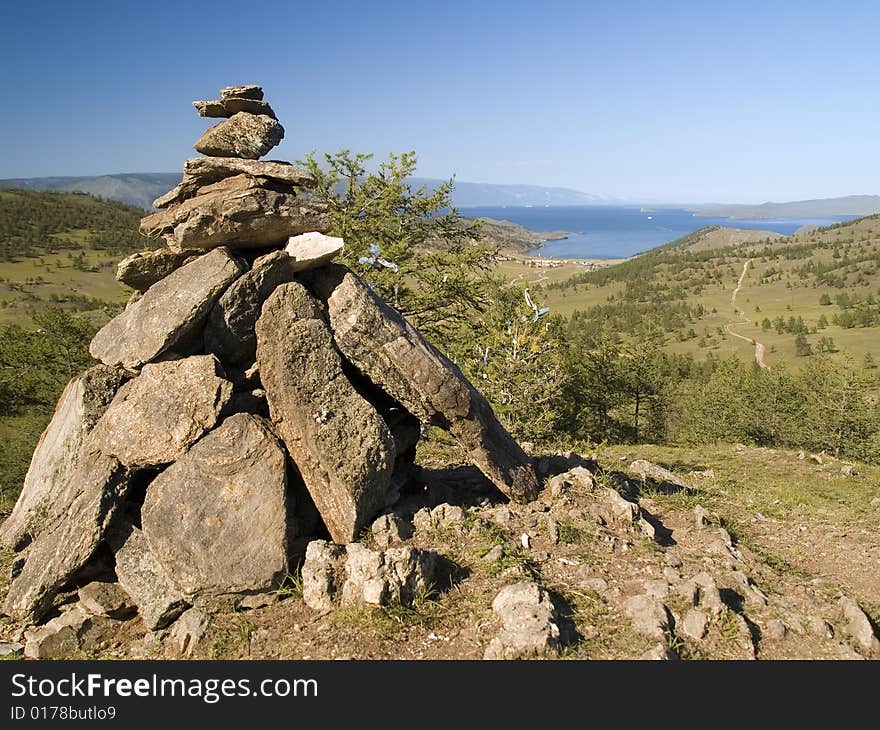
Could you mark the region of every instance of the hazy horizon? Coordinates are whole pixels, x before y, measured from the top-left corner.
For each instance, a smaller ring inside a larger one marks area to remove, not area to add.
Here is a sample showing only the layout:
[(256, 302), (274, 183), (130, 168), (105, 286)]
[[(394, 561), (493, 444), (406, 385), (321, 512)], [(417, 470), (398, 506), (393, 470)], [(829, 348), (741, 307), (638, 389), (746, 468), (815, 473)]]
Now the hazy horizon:
[(870, 91), (879, 53), (873, 38), (880, 9), (868, 2), (845, 2), (822, 8), (784, 0), (772, 5), (750, 1), (722, 7), (682, 0), (660, 6), (647, 2), (552, 3), (540, 6), (517, 2), (470, 4), (451, 2), (435, 8), (390, 1), (376, 6), (344, 2), (322, 7), (269, 3), (256, 10), (231, 2), (173, 4), (160, 0), (147, 13), (136, 3), (5, 5), (0, 13), (7, 35), (0, 74), (13, 104), (0, 121), (0, 179), (179, 171), (196, 138), (214, 121), (197, 117), (191, 100), (215, 97), (221, 85), (260, 82), (288, 134), (268, 158), (296, 160), (308, 153), (348, 148), (377, 155), (413, 149), (419, 154), (418, 176), (478, 183), (561, 187), (638, 203), (688, 204), (777, 202), (876, 194), (880, 150), (871, 140), (880, 103)]

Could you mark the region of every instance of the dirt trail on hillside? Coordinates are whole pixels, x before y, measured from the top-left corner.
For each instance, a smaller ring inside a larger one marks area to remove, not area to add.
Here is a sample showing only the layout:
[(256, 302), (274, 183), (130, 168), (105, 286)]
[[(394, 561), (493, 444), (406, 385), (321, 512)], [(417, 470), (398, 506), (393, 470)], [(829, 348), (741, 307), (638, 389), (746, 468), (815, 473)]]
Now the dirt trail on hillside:
[[(738, 333), (732, 329), (732, 323), (727, 323), (725, 327), (726, 332), (735, 337), (755, 345), (755, 358), (758, 364), (762, 368), (768, 368), (765, 359), (766, 348), (764, 344), (753, 339)], [(748, 259), (744, 264), (743, 269), (738, 281), (737, 285), (732, 294), (731, 301), (735, 314), (739, 317), (739, 322), (749, 324), (751, 320), (746, 316), (744, 310), (737, 306), (736, 301), (736, 297), (741, 290), (750, 264), (753, 259)]]

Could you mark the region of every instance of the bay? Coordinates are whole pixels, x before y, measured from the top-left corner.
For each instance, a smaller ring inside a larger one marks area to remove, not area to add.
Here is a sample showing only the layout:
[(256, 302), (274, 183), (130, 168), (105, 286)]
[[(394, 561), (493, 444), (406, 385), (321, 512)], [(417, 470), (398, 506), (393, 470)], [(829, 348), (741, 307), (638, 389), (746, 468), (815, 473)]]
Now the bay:
[(557, 206), (535, 207), (498, 206), (463, 208), (458, 212), (470, 218), (485, 217), (513, 222), (535, 231), (567, 231), (566, 239), (550, 241), (530, 253), (549, 258), (624, 258), (670, 242), (702, 227), (716, 225), (790, 235), (803, 226), (826, 226), (852, 219), (852, 216), (812, 218), (740, 219), (696, 216), (689, 210), (670, 208), (645, 209), (635, 206)]

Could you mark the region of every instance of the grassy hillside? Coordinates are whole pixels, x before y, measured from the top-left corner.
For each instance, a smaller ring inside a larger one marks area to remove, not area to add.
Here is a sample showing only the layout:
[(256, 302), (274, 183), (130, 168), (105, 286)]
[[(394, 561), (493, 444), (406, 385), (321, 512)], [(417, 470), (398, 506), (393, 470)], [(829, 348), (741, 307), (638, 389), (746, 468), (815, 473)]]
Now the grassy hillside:
[(138, 222), (143, 213), (141, 209), (110, 201), (100, 200), (84, 194), (6, 190), (0, 190), (0, 324), (28, 324), (30, 315), (49, 306), (60, 306), (68, 310), (96, 312), (117, 306), (125, 301), (127, 294), (114, 280), (115, 263), (125, 254), (148, 246), (150, 242), (138, 233)]
[[(807, 358), (796, 349), (796, 338), (802, 333), (814, 355), (825, 349), (846, 351), (859, 358), (880, 356), (880, 273), (876, 264), (880, 247), (880, 216), (872, 216), (827, 228), (804, 231), (788, 238), (759, 232), (714, 228), (703, 229), (672, 243), (600, 271), (582, 273), (539, 284), (541, 301), (557, 312), (568, 316), (579, 310), (588, 321), (609, 320), (618, 331), (630, 331), (646, 318), (656, 319), (666, 332), (666, 350), (699, 358), (737, 353), (751, 359), (754, 345), (731, 335), (727, 328), (766, 345), (768, 364)], [(730, 301), (746, 262), (750, 263), (736, 302), (747, 321), (740, 322)]]

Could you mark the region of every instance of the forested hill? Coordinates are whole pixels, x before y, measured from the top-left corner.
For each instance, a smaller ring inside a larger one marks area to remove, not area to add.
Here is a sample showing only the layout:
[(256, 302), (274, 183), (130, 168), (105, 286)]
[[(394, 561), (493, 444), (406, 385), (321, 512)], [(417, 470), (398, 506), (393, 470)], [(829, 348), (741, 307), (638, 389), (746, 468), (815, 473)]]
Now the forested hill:
[(42, 191), (75, 192), (87, 193), (104, 199), (117, 201), (144, 209), (150, 209), (154, 200), (178, 184), (181, 179), (181, 173), (127, 173), (120, 174), (85, 177), (57, 177), (23, 178), (0, 180), (0, 188), (9, 188)]
[[(664, 329), (668, 351), (701, 359), (737, 354), (751, 360), (756, 342), (765, 344), (769, 365), (785, 361), (797, 364), (814, 354), (848, 352), (859, 359), (880, 354), (880, 214), (823, 228), (805, 230), (788, 237), (768, 233), (708, 227), (616, 265), (545, 284), (537, 296), (554, 311), (575, 316), (591, 331), (607, 325), (620, 334), (635, 331), (648, 319)], [(743, 313), (736, 316), (731, 298), (739, 283), (741, 287), (735, 306)]]
[(147, 242), (138, 232), (138, 223), (143, 214), (142, 209), (117, 202), (101, 200), (82, 194), (0, 189), (0, 261), (12, 261), (45, 253), (86, 248), (109, 251), (113, 253), (139, 249)]

